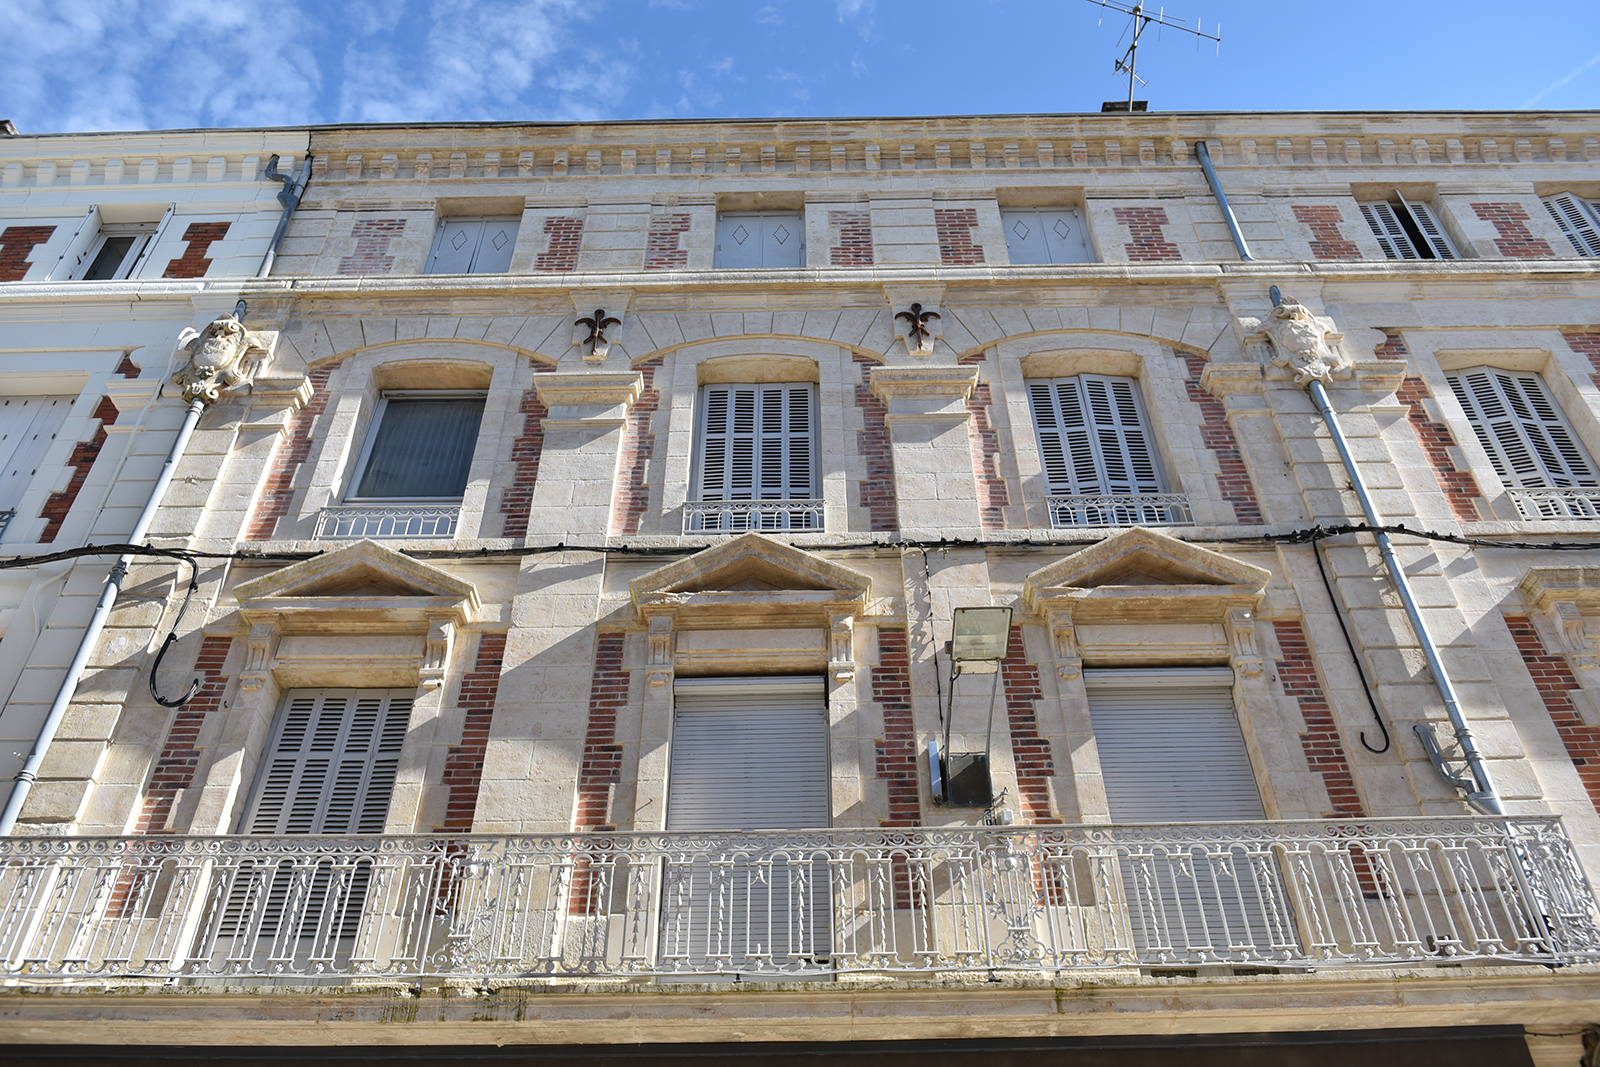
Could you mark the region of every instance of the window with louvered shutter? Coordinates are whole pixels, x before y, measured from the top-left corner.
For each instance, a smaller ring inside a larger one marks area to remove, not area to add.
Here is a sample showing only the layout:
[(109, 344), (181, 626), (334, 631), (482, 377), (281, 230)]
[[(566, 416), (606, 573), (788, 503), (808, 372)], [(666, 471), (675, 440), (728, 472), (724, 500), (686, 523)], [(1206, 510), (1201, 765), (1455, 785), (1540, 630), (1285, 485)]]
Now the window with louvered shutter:
[(0, 400), (0, 511), (14, 510), (31, 483), (47, 450), (54, 441), (74, 402), (72, 396), (43, 396), (39, 397), (11, 397)]
[(350, 499), (460, 499), (466, 486), (484, 406), (483, 394), (439, 394), (390, 394), (382, 398), (357, 467), (358, 473)]
[(1507, 489), (1525, 489), (1587, 487), (1600, 485), (1592, 460), (1549, 395), (1538, 375), (1483, 367), (1451, 374), (1447, 377), (1475, 433)]
[(1427, 204), (1405, 201), (1402, 197), (1402, 205), (1409, 213), (1416, 227), (1420, 230), (1426, 245), (1432, 250), (1434, 258), (1443, 259), (1456, 259), (1457, 254), (1446, 233), (1431, 207)]
[(508, 270), (521, 219), (513, 216), (486, 218), (449, 218), (442, 221), (424, 273), (431, 274), (502, 273)]
[[(809, 383), (735, 384), (704, 385), (701, 392), (697, 461), (696, 500), (706, 502), (813, 500), (818, 498), (815, 386)], [(809, 529), (813, 521), (808, 512), (794, 513), (782, 528), (791, 528), (802, 522)]]
[(1048, 491), (1053, 495), (1119, 495), (1157, 493), (1165, 491), (1164, 476), (1153, 446), (1136, 379), (1085, 374), (1061, 379), (1030, 379), (1027, 384)]
[(1570, 193), (1560, 193), (1542, 200), (1550, 214), (1580, 256), (1589, 257), (1600, 257), (1600, 210), (1595, 203), (1584, 200)]
[(255, 795), (244, 822), (245, 832), (253, 834), (317, 834), (382, 833), (415, 696), (411, 690), (293, 690), (287, 694), (259, 774)]
[(1383, 201), (1358, 203), (1362, 215), (1388, 259), (1458, 259), (1455, 249), (1431, 208), (1427, 204), (1410, 202), (1401, 197), (1398, 203)]

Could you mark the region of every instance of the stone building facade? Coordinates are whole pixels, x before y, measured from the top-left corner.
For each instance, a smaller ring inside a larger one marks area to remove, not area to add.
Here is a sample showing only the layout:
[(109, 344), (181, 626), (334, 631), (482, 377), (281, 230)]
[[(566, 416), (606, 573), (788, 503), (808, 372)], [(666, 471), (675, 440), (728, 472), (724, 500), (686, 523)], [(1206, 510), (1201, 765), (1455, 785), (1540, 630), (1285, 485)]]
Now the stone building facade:
[[(1600, 506), (1600, 115), (1550, 114), (1036, 116), (907, 120), (367, 127), (0, 139), (0, 353), (8, 397), (70, 397), (70, 410), (12, 507), (0, 676), (12, 774), (65, 674), (110, 560), (36, 558), (125, 537), (180, 423), (178, 336), (246, 304), (247, 378), (207, 404), (148, 538), (194, 556), (199, 591), (179, 626), (182, 561), (140, 557), (43, 761), (11, 841), (6, 969), (17, 985), (75, 994), (0, 997), (8, 1042), (110, 1043), (293, 1045), (311, 1021), (350, 1046), (710, 1044), (707, 1056), (770, 1041), (915, 1054), (926, 1039), (991, 1041), (996, 1049), (1297, 1043), (1398, 1058), (1472, 1042), (1526, 1062), (1570, 1062), (1595, 1014), (1600, 944), (1586, 872), (1600, 872), (1597, 510)], [(1447, 667), (1508, 819), (1474, 812), (1444, 775), (1463, 758), (1435, 680), (1373, 542), (1329, 429), (1271, 324), (1275, 290), (1304, 306), (1330, 361), (1322, 384)], [(430, 964), (358, 965), (376, 915), (438, 929)], [(269, 277), (254, 277), (281, 209), (260, 168), (273, 152), (311, 171)], [(957, 610), (1010, 608), (997, 652), (952, 668)], [(422, 906), (360, 841), (379, 833), (435, 879)], [(99, 897), (40, 860), (41, 839), (117, 841), (78, 859)], [(1204, 143), (1252, 256), (1245, 262), (1198, 160)], [(112, 927), (164, 967), (107, 963)], [(512, 910), (532, 929), (516, 954), (489, 952)], [(339, 834), (345, 860), (305, 861), (307, 832)], [(40, 938), (78, 929), (81, 979)], [(973, 753), (989, 776), (974, 807), (954, 801)], [(212, 858), (130, 861), (158, 839)], [(250, 896), (243, 873), (303, 868)], [(229, 869), (209, 904), (179, 888)], [(252, 836), (282, 850), (248, 867)]]

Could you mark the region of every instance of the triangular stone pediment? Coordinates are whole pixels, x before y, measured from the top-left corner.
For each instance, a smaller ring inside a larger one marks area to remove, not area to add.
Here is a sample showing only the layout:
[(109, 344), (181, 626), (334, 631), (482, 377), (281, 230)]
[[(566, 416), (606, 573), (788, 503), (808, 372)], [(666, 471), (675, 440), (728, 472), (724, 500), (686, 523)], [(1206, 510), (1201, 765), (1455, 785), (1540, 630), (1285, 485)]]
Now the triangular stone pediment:
[(713, 626), (809, 624), (843, 610), (854, 615), (864, 609), (871, 584), (869, 576), (757, 533), (748, 533), (652, 571), (630, 583), (631, 598), (642, 615), (669, 613), (682, 625)]
[(653, 571), (630, 583), (630, 591), (636, 601), (642, 594), (723, 591), (831, 591), (864, 595), (871, 586), (868, 576), (752, 531)]
[(1067, 610), (1082, 618), (1085, 611), (1120, 613), (1127, 619), (1203, 614), (1260, 600), (1271, 574), (1267, 570), (1155, 531), (1135, 527), (1031, 573), (1023, 584), (1023, 601), (1034, 611)]
[(297, 615), (342, 613), (348, 616), (387, 615), (397, 620), (451, 612), (465, 619), (480, 606), (476, 590), (470, 582), (371, 541), (361, 541), (291, 565), (235, 586), (234, 593), (245, 616), (292, 613)]

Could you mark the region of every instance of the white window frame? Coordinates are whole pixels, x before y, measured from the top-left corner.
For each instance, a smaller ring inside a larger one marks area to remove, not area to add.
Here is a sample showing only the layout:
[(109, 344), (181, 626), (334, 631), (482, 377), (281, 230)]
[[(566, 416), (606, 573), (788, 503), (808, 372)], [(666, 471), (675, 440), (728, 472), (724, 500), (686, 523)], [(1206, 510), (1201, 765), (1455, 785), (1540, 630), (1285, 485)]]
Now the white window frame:
[(1600, 519), (1600, 472), (1540, 375), (1484, 366), (1449, 372), (1447, 379), (1479, 443), (1483, 447), (1502, 485), (1524, 517), (1540, 519)]
[[(806, 265), (805, 244), (806, 233), (804, 212), (800, 210), (768, 210), (764, 211), (739, 211), (719, 212), (717, 218), (716, 243), (713, 269), (800, 269)], [(724, 240), (730, 239), (737, 225), (752, 220), (760, 220), (756, 235), (761, 242), (760, 255), (761, 262), (753, 266), (726, 264), (724, 253)], [(793, 263), (768, 264), (764, 234), (768, 228), (765, 220), (775, 220), (792, 225), (798, 244), (798, 261)]]
[[(460, 273), (475, 274), (500, 274), (509, 272), (509, 266), (520, 228), (521, 216), (447, 216), (440, 219), (423, 274), (442, 273), (434, 270), (444, 247), (445, 238), (452, 224), (482, 223), (475, 237), (470, 239), (473, 245), (467, 270)], [(494, 249), (491, 254), (497, 257), (492, 269), (482, 265), (485, 257), (482, 241), (492, 233), (492, 224), (498, 224), (509, 230), (509, 243), (504, 254), (505, 267), (498, 266), (499, 249)]]
[[(1044, 208), (1002, 208), (1000, 212), (1002, 226), (1007, 244), (1008, 258), (1013, 265), (1048, 265), (1097, 262), (1095, 250), (1089, 240), (1083, 211), (1075, 207), (1048, 207)], [(1041, 259), (1019, 259), (1017, 253), (1021, 248), (1021, 237), (1014, 243), (1013, 238), (1018, 236), (1014, 228), (1020, 222), (1027, 225), (1030, 221), (1041, 229), (1039, 246), (1045, 257)], [(1051, 237), (1047, 219), (1052, 217), (1071, 218), (1077, 232), (1070, 238), (1082, 244), (1084, 258), (1072, 258), (1067, 254), (1074, 246), (1062, 247), (1069, 239), (1060, 238), (1060, 234)]]
[(1577, 255), (1583, 257), (1600, 257), (1600, 202), (1586, 199), (1570, 192), (1562, 192), (1541, 198), (1553, 219), (1572, 245)]
[(73, 275), (73, 280), (85, 280), (108, 242), (115, 239), (132, 236), (133, 240), (123, 255), (111, 277), (97, 280), (124, 280), (132, 276), (149, 249), (159, 227), (159, 223), (105, 223), (100, 226), (97, 236), (75, 269)]
[[(404, 400), (419, 399), (460, 399), (477, 398), (484, 401), (485, 409), (488, 393), (483, 390), (443, 390), (435, 391), (395, 390), (382, 393), (376, 407), (361, 451), (353, 468), (347, 492), (344, 498), (346, 502), (367, 504), (387, 502), (421, 503), (426, 502), (453, 503), (462, 501), (464, 492), (451, 496), (361, 496), (357, 493), (366, 473), (369, 461), (391, 399)], [(483, 413), (480, 409), (480, 432)]]
[[(1459, 254), (1432, 208), (1425, 203), (1408, 201), (1397, 189), (1394, 200), (1368, 201), (1357, 202), (1360, 212), (1387, 258), (1401, 260), (1438, 259), (1449, 260), (1460, 259)], [(1423, 238), (1420, 245), (1412, 233), (1412, 229)]]
[(1187, 525), (1193, 522), (1187, 496), (1171, 492), (1138, 378), (1085, 373), (1061, 378), (1028, 378), (1025, 383), (1053, 527), (1157, 525)]
[[(685, 515), (686, 532), (742, 532), (753, 529), (822, 531), (824, 525), (820, 487), (818, 387), (810, 382), (746, 383), (703, 384), (698, 392), (692, 487), (693, 493)], [(737, 430), (730, 415), (725, 430), (716, 430), (712, 423), (715, 393), (726, 390), (731, 406), (738, 391), (751, 391), (753, 424), (747, 434)], [(746, 438), (750, 441), (748, 488), (734, 488), (735, 458), (726, 442)], [(789, 398), (794, 390), (806, 391), (810, 427), (802, 431), (788, 429), (793, 412)], [(713, 454), (712, 434), (722, 438), (723, 484), (707, 490), (707, 460)], [(767, 396), (780, 395), (782, 429), (770, 433), (763, 423)], [(795, 442), (804, 440), (809, 456), (809, 468), (803, 480), (794, 475)], [(780, 467), (776, 481), (770, 478), (764, 464), (774, 446)], [(752, 505), (742, 509), (722, 506), (742, 503)], [(762, 439), (772, 442), (766, 449)]]

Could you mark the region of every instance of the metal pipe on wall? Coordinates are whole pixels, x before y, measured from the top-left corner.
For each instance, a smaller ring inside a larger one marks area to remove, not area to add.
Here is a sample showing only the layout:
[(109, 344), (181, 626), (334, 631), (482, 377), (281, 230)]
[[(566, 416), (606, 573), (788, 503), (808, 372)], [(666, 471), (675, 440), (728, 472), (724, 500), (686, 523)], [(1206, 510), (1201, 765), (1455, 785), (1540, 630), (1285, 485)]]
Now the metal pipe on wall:
[(1201, 138), (1195, 142), (1196, 154), (1207, 181), (1217, 201), (1241, 259), (1246, 262), (1255, 262), (1213, 167), (1206, 142)]
[[(125, 553), (118, 558), (111, 571), (62, 683), (41, 727), (22, 769), (16, 774), (11, 792), (0, 818), (0, 836), (11, 835), (48, 749), (74, 696), (90, 657), (104, 628), (134, 557)], [(137, 544), (143, 539), (159, 508), (181, 458), (206, 406), (205, 399), (197, 398), (190, 402), (186, 415), (143, 509), (127, 537), (127, 543)]]
[(256, 274), (256, 278), (264, 278), (269, 275), (289, 222), (300, 201), (305, 187), (308, 183), (311, 169), (311, 157), (307, 156), (298, 176), (280, 174), (277, 170), (278, 155), (273, 155), (269, 160), (265, 172), (265, 177), (283, 183), (283, 188), (277, 193), (277, 199), (284, 208), (270, 243)]

